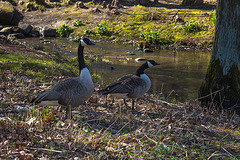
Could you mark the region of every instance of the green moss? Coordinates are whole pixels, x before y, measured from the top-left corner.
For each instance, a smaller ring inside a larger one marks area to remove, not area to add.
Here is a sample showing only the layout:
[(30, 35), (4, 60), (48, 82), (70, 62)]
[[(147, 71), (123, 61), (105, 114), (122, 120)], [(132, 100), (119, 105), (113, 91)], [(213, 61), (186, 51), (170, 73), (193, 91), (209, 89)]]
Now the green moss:
[(15, 11), (14, 10), (13, 5), (12, 7), (11, 3), (7, 2), (1, 2), (0, 9), (0, 11), (11, 12)]
[(7, 7), (2, 8), (3, 11), (8, 11), (10, 9)]
[[(240, 72), (238, 66), (235, 64), (232, 65), (229, 70), (227, 75), (223, 75), (222, 68), (219, 60), (212, 60), (208, 67), (207, 73), (206, 74), (205, 81), (202, 83), (199, 94), (199, 97), (206, 97), (201, 99), (204, 103), (212, 102), (213, 101), (223, 105), (225, 109), (226, 108), (231, 107), (240, 100), (240, 93), (239, 89), (240, 81), (240, 76), (239, 78)], [(220, 91), (215, 95), (215, 94), (212, 95), (210, 94), (216, 91)]]
[(94, 5), (93, 1), (91, 1), (86, 4), (90, 5)]

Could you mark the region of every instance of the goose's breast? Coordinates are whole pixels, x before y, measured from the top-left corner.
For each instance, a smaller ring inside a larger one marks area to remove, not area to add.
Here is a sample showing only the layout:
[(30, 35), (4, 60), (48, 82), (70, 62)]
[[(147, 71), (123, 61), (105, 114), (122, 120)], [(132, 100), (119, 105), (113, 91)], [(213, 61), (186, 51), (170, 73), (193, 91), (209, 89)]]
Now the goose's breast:
[(146, 84), (145, 83), (144, 89), (146, 93), (150, 88), (151, 86), (151, 81), (149, 77), (145, 74), (140, 75), (140, 78), (143, 79)]
[(139, 85), (138, 86), (134, 88), (133, 92), (129, 94), (129, 98), (135, 98), (143, 96), (149, 89), (151, 85), (151, 82), (149, 78), (146, 74), (142, 74), (144, 75), (140, 75), (141, 81), (139, 81)]
[(84, 103), (92, 94), (94, 90), (94, 86), (93, 84), (85, 83), (85, 82), (78, 79), (76, 79), (77, 83), (74, 83), (74, 87), (71, 88), (73, 89), (70, 89), (64, 92), (59, 100), (61, 104), (75, 106), (79, 106), (79, 105)]

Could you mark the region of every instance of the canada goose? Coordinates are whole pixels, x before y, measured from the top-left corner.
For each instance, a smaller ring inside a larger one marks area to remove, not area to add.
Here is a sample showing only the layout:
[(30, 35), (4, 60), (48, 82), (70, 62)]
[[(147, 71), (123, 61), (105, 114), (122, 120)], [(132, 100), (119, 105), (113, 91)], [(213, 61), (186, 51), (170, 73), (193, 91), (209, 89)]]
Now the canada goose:
[(31, 101), (31, 103), (33, 103), (37, 104), (41, 106), (46, 105), (51, 105), (55, 106), (60, 105), (67, 106), (66, 111), (66, 118), (71, 118), (71, 107), (76, 107), (85, 102), (92, 94), (94, 90), (94, 87), (90, 72), (89, 71), (85, 65), (84, 58), (83, 54), (84, 46), (89, 45), (95, 45), (87, 38), (82, 38), (79, 43), (78, 50), (78, 54), (79, 70), (80, 72), (78, 77), (67, 79), (58, 83), (52, 87), (53, 88), (47, 90), (41, 94)]
[(144, 70), (151, 67), (159, 64), (157, 63), (153, 60), (148, 60), (138, 68), (135, 75), (130, 74), (123, 76), (115, 81), (109, 84), (105, 89), (99, 91), (104, 95), (108, 95), (109, 94), (114, 96), (118, 98), (123, 98), (124, 100), (125, 105), (128, 107), (126, 103), (125, 98), (132, 98), (132, 110), (134, 110), (134, 99), (144, 95), (149, 89), (151, 85), (151, 82), (149, 78), (144, 72)]

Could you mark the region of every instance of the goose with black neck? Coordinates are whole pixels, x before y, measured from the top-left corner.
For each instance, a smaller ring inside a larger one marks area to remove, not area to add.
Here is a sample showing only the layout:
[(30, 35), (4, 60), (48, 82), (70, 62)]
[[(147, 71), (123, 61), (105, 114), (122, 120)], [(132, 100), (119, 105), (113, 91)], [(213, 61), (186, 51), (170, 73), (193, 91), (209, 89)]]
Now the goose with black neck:
[(100, 92), (104, 95), (113, 95), (114, 97), (121, 98), (123, 99), (126, 106), (127, 108), (128, 106), (125, 100), (127, 98), (131, 98), (132, 100), (132, 110), (134, 110), (134, 103), (135, 99), (142, 96), (149, 90), (151, 85), (151, 81), (150, 79), (144, 72), (146, 69), (159, 64), (157, 63), (153, 60), (148, 60), (138, 68), (135, 75), (131, 74), (126, 75), (109, 84), (105, 89), (100, 90)]
[(82, 38), (79, 43), (78, 50), (79, 73), (79, 76), (74, 78), (67, 79), (58, 83), (51, 88), (47, 90), (32, 100), (31, 103), (42, 106), (46, 105), (53, 106), (67, 106), (66, 111), (66, 118), (71, 119), (72, 117), (72, 113), (71, 111), (72, 107), (77, 107), (81, 104), (82, 104), (91, 96), (94, 91), (94, 85), (92, 80), (91, 75), (85, 64), (84, 59), (84, 46), (91, 45), (95, 45), (87, 38)]

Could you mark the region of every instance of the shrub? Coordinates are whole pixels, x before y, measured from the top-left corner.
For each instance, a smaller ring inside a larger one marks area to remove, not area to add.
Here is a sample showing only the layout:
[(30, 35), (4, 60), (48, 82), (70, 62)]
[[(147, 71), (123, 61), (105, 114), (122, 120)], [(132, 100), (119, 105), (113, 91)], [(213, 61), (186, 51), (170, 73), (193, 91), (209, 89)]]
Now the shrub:
[(102, 35), (106, 35), (107, 37), (110, 33), (108, 29), (106, 28), (108, 28), (108, 24), (104, 23), (105, 24), (98, 24), (96, 28), (97, 28), (97, 32), (95, 33)]
[(72, 41), (78, 42), (81, 38), (81, 36), (74, 36), (69, 40)]
[(69, 35), (72, 31), (72, 28), (70, 27), (66, 24), (62, 24), (60, 27), (56, 28), (56, 32), (61, 36), (59, 37), (65, 37)]
[(201, 31), (203, 27), (202, 26), (198, 21), (191, 21), (189, 22), (185, 23), (187, 24), (182, 25), (182, 28), (188, 33), (196, 32)]
[(152, 31), (148, 32), (141, 32), (139, 38), (144, 41), (145, 41), (149, 44), (159, 44), (163, 45), (170, 44), (172, 43), (172, 39), (174, 39), (174, 36), (169, 36), (166, 38), (160, 38), (159, 35), (157, 31)]
[(94, 73), (93, 72), (92, 77), (94, 83), (99, 83), (101, 80), (101, 76), (98, 74)]
[(81, 20), (77, 19), (74, 19), (72, 23), (74, 27), (75, 26), (83, 26), (84, 25)]
[(154, 44), (158, 43), (159, 39), (159, 35), (158, 32), (154, 31), (149, 31), (151, 32), (141, 32), (139, 37), (140, 39), (145, 41), (151, 44), (156, 43)]
[(86, 35), (95, 34), (95, 32), (93, 30), (89, 29), (88, 29), (84, 31), (85, 36)]

